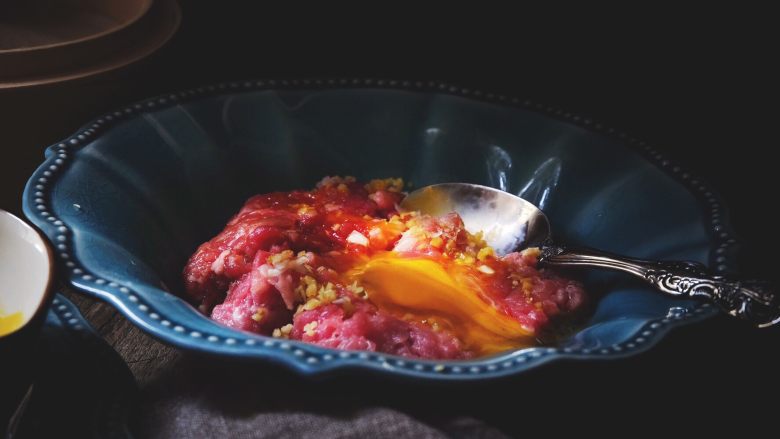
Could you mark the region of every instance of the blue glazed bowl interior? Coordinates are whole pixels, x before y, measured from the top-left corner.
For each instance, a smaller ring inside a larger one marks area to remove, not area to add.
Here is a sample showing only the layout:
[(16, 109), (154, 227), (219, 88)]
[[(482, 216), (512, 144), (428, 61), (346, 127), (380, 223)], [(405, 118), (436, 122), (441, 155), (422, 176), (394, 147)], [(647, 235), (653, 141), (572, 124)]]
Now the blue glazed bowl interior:
[[(47, 161), (30, 180), (25, 197), (25, 211), (58, 246), (59, 259), (74, 286), (109, 300), (144, 329), (178, 346), (233, 355), (269, 358), (310, 371), (319, 366), (279, 358), (260, 349), (263, 339), (231, 330), (210, 321), (180, 299), (182, 267), (198, 245), (215, 235), (248, 197), (256, 193), (310, 187), (325, 175), (353, 175), (360, 179), (400, 176), (417, 187), (438, 182), (461, 181), (491, 185), (519, 195), (542, 207), (551, 220), (556, 240), (572, 244), (582, 244), (634, 257), (707, 261), (712, 244), (698, 198), (678, 180), (632, 149), (607, 136), (532, 111), (445, 94), (388, 89), (358, 89), (246, 90), (175, 102), (153, 101), (109, 116), (85, 127), (84, 136), (49, 148)], [(532, 350), (542, 357), (627, 353), (654, 337), (640, 332), (659, 327), (680, 316), (710, 313), (694, 303), (667, 298), (622, 277), (590, 272), (584, 276), (596, 302), (594, 312), (581, 329), (552, 349)], [(293, 348), (317, 355), (336, 355), (332, 351), (293, 342)], [(517, 358), (518, 352), (498, 356), (495, 361)], [(475, 365), (491, 364), (489, 360), (476, 360)]]

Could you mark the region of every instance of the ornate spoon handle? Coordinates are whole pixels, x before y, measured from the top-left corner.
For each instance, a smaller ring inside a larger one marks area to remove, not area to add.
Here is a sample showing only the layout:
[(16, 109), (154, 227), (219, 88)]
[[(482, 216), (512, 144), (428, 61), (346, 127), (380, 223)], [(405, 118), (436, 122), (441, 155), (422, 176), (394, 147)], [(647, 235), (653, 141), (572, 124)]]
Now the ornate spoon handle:
[(759, 327), (768, 327), (780, 322), (780, 296), (765, 282), (753, 280), (740, 280), (709, 274), (702, 264), (690, 262), (671, 262), (643, 260), (624, 257), (586, 248), (571, 248), (555, 245), (543, 245), (541, 249), (540, 263), (550, 266), (585, 266), (612, 269), (632, 274), (646, 281), (662, 292), (679, 297), (703, 298), (717, 304), (729, 314), (747, 321)]

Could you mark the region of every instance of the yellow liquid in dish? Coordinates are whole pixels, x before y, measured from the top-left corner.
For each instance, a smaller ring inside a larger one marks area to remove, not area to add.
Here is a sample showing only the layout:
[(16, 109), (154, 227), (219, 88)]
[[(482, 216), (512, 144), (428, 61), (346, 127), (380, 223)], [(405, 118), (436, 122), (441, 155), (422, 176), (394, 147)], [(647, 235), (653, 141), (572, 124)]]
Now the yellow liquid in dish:
[(518, 322), (492, 306), (479, 295), (480, 285), (465, 272), (454, 267), (446, 268), (436, 261), (420, 258), (404, 258), (388, 254), (372, 258), (347, 272), (347, 278), (358, 281), (366, 290), (369, 300), (379, 307), (399, 315), (410, 316), (415, 319), (441, 321), (465, 343), (467, 347), (482, 355), (528, 346), (534, 343), (534, 334)]
[(0, 309), (0, 336), (4, 336), (13, 332), (20, 328), (23, 324), (24, 320), (21, 312), (18, 312), (7, 315)]

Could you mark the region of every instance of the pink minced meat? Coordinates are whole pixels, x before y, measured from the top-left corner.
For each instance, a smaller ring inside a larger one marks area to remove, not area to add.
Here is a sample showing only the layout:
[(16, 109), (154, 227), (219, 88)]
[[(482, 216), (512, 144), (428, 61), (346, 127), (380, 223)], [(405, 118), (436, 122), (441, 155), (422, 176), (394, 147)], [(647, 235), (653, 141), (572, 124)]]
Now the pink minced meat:
[[(294, 318), (292, 338), (335, 349), (376, 351), (409, 357), (452, 359), (469, 357), (462, 350), (461, 342), (452, 335), (443, 331), (436, 332), (424, 325), (404, 321), (378, 310), (371, 303), (359, 302), (351, 315), (347, 316), (341, 307), (331, 304), (298, 314)], [(312, 322), (317, 322), (316, 327), (307, 334), (304, 328)]]
[(514, 291), (500, 298), (509, 314), (528, 327), (538, 330), (542, 328), (549, 322), (550, 318), (563, 314), (569, 314), (577, 311), (585, 304), (585, 296), (581, 283), (563, 278), (545, 270), (538, 270), (536, 266), (538, 259), (532, 254), (514, 252), (505, 256), (501, 259), (510, 266), (512, 271), (533, 280), (531, 296), (533, 300), (529, 301), (527, 296)]
[[(402, 320), (379, 310), (371, 303), (358, 297), (346, 290), (339, 291), (339, 297), (348, 297), (353, 306), (348, 313), (341, 305), (329, 304), (293, 315), (293, 306), (285, 304), (284, 293), (289, 291), (296, 274), (294, 269), (286, 269), (277, 274), (265, 261), (271, 253), (259, 251), (251, 269), (230, 285), (224, 301), (214, 307), (210, 316), (216, 321), (232, 328), (263, 334), (271, 334), (272, 330), (283, 326), (292, 320), (292, 330), (289, 337), (327, 347), (339, 349), (376, 351), (410, 357), (452, 359), (471, 357), (470, 353), (463, 351), (461, 341), (447, 332), (433, 330), (428, 326)], [(261, 307), (264, 311), (259, 323), (253, 318)], [(317, 326), (307, 331), (303, 328), (315, 321)], [(310, 261), (316, 265), (316, 257), (308, 257)]]
[[(339, 349), (375, 351), (409, 357), (448, 359), (470, 358), (475, 355), (454, 334), (423, 321), (411, 321), (376, 307), (358, 287), (342, 284), (339, 275), (357, 258), (388, 251), (419, 257), (454, 259), (457, 251), (469, 251), (476, 255), (472, 236), (468, 235), (459, 216), (399, 218), (395, 207), (403, 198), (394, 179), (374, 181), (364, 186), (353, 179), (325, 178), (313, 191), (279, 192), (252, 197), (217, 236), (200, 246), (187, 263), (183, 275), (187, 298), (216, 321), (229, 327), (254, 333), (279, 336)], [(486, 282), (489, 302), (534, 332), (544, 327), (553, 316), (573, 314), (584, 304), (585, 295), (580, 284), (536, 268), (537, 257), (531, 253), (513, 253), (502, 258), (489, 259), (497, 275)], [(512, 274), (521, 275), (528, 284), (522, 288), (510, 283)]]

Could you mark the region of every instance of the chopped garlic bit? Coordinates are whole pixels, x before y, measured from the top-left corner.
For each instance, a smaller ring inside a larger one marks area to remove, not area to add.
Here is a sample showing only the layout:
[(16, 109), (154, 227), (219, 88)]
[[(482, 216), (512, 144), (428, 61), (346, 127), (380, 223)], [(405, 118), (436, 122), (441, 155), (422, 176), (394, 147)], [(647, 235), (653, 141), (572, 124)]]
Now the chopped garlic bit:
[(483, 247), (478, 251), (477, 255), (477, 259), (484, 262), (488, 257), (493, 256), (494, 256), (494, 250), (490, 247)]
[(336, 291), (333, 283), (329, 282), (325, 285), (320, 287), (318, 291), (318, 298), (325, 303), (329, 303), (336, 299)]
[(267, 314), (267, 310), (263, 307), (259, 307), (256, 311), (252, 316), (251, 319), (257, 322), (261, 322)]
[(318, 308), (323, 303), (317, 298), (312, 298), (299, 308), (297, 312), (308, 311)]
[(459, 253), (455, 261), (457, 263), (465, 265), (470, 265), (474, 264), (475, 260), (476, 259), (472, 256), (465, 253)]
[(474, 234), (467, 233), (467, 237), (469, 244), (475, 247), (480, 248), (488, 246), (484, 239), (482, 230), (478, 232)]
[(351, 300), (348, 296), (343, 296), (331, 302), (334, 304), (340, 305), (344, 311), (347, 316), (350, 316), (354, 311), (354, 306)]
[(220, 254), (212, 264), (211, 268), (214, 273), (218, 274), (222, 274), (224, 270), (224, 266), (225, 258), (230, 254), (230, 250), (226, 249), (220, 253)]
[(537, 247), (529, 247), (520, 252), (523, 257), (529, 257), (534, 259), (538, 259), (540, 254), (540, 249)]
[(351, 243), (358, 245), (364, 246), (368, 246), (369, 242), (368, 238), (360, 232), (353, 230), (348, 236), (346, 240)]
[(288, 324), (273, 330), (272, 336), (278, 338), (289, 338), (291, 331), (292, 333), (293, 326), (292, 324)]
[(367, 298), (367, 293), (365, 289), (361, 286), (357, 284), (357, 281), (354, 281), (351, 285), (347, 286), (347, 289), (352, 292), (356, 296), (362, 298)]
[(307, 275), (302, 277), (301, 277), (299, 285), (296, 287), (295, 291), (301, 300), (301, 301), (305, 301), (309, 298), (315, 297), (317, 295), (318, 285), (316, 281), (313, 277)]
[(306, 324), (303, 329), (305, 334), (310, 337), (315, 335), (315, 330), (318, 326), (318, 322), (317, 321), (313, 321)]
[(292, 259), (294, 254), (292, 250), (286, 250), (272, 255), (267, 258), (268, 263), (276, 267), (284, 266), (288, 261)]
[(479, 265), (477, 269), (481, 272), (486, 274), (491, 275), (495, 273), (495, 271), (490, 267), (486, 265)]
[(301, 301), (304, 302), (303, 308), (298, 308), (307, 310), (315, 308), (321, 304), (326, 304), (334, 301), (338, 297), (336, 287), (331, 281), (324, 284), (319, 284), (313, 276), (306, 275), (301, 277), (295, 291)]

